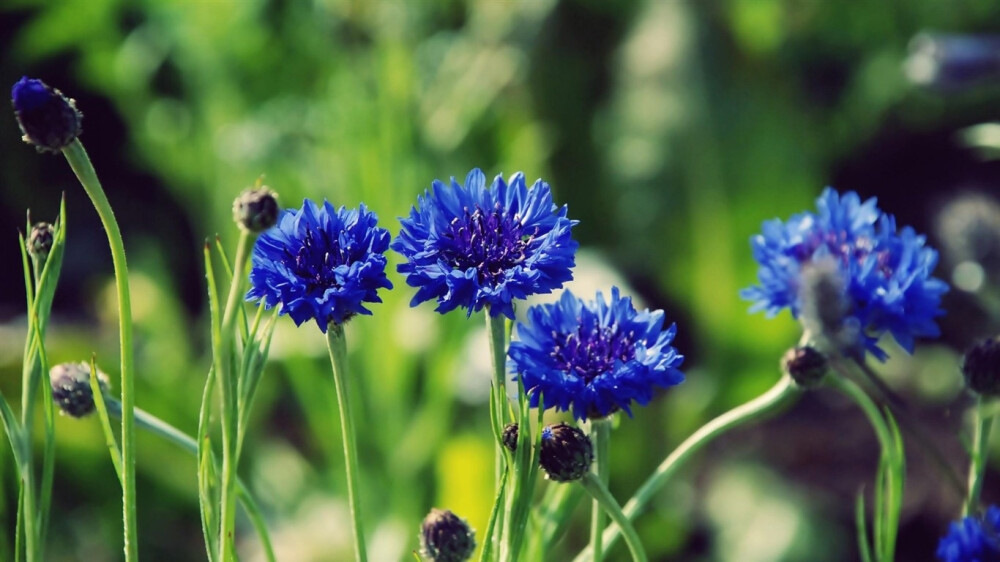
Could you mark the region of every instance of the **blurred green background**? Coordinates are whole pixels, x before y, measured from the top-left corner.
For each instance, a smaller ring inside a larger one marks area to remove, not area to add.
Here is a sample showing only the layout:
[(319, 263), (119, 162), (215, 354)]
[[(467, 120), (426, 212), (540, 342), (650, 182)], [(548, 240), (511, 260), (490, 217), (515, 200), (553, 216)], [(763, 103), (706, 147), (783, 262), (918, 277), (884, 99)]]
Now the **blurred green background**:
[[(968, 128), (1000, 118), (1000, 89), (993, 83), (925, 89), (907, 80), (908, 45), (919, 32), (984, 33), (1000, 30), (1000, 5), (992, 0), (864, 2), (802, 0), (626, 1), (573, 0), (57, 1), (5, 0), (0, 9), (0, 83), (12, 84), (23, 74), (44, 79), (76, 99), (85, 116), (83, 138), (125, 231), (137, 325), (138, 405), (192, 434), (209, 357), (201, 243), (218, 232), (230, 248), (237, 238), (230, 211), (233, 198), (262, 174), (288, 207), (308, 196), (350, 206), (365, 202), (391, 232), (433, 178), (463, 177), (469, 169), (546, 179), (580, 225), (573, 230), (581, 245), (574, 288), (585, 294), (617, 284), (677, 322), (688, 381), (622, 421), (612, 441), (612, 490), (622, 502), (677, 443), (710, 417), (765, 390), (778, 378), (777, 359), (799, 336), (792, 318), (748, 315), (737, 290), (756, 281), (748, 239), (768, 219), (808, 209), (825, 184), (879, 198), (881, 207), (932, 236), (936, 211), (958, 191), (997, 192), (1000, 168)], [(430, 304), (410, 309), (411, 289), (393, 272), (394, 291), (348, 327), (363, 467), (363, 499), (372, 560), (412, 560), (419, 522), (431, 506), (450, 508), (483, 531), (492, 498), (492, 445), (488, 436), (486, 339), (481, 316), (437, 315)], [(858, 410), (821, 389), (772, 422), (739, 431), (711, 446), (663, 492), (637, 525), (653, 560), (851, 560), (856, 557), (852, 516), (855, 493), (873, 482), (878, 446)], [(351, 543), (334, 396), (321, 333), (282, 318), (258, 400), (241, 471), (265, 509), (281, 561), (347, 560)], [(16, 233), (30, 207), (33, 219), (53, 219), (62, 191), (68, 200), (69, 245), (50, 332), (52, 362), (96, 357), (114, 381), (117, 371), (116, 313), (109, 255), (98, 219), (62, 158), (37, 154), (21, 140), (11, 111), (0, 112), (0, 225), (0, 261), (9, 264), (0, 293), (0, 390), (17, 396), (25, 322)], [(96, 420), (60, 419), (51, 560), (117, 560), (120, 556), (120, 494)], [(974, 297), (951, 294), (945, 340), (923, 345), (913, 359), (896, 349), (884, 369), (891, 384), (911, 402), (958, 471), (966, 468), (958, 433), (968, 399), (961, 394), (956, 349), (996, 329)], [(203, 560), (193, 459), (153, 437), (139, 434), (140, 552), (146, 560)], [(918, 450), (911, 447), (899, 560), (927, 560), (961, 504)], [(3, 449), (0, 560), (11, 550), (16, 490), (9, 450)], [(580, 506), (577, 523), (549, 557), (569, 560), (586, 542), (586, 509)], [(245, 560), (262, 560), (248, 522), (239, 521)], [(984, 498), (1000, 502), (997, 475), (990, 475)], [(609, 558), (627, 559), (620, 544)]]

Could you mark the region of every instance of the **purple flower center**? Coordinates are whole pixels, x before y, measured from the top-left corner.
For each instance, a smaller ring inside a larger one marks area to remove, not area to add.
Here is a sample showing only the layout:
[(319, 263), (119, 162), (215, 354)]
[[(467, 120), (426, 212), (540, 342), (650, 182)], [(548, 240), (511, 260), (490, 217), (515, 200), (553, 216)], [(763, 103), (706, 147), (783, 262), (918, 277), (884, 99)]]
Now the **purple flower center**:
[(634, 357), (635, 339), (635, 332), (630, 330), (626, 333), (619, 331), (617, 323), (610, 326), (601, 326), (596, 324), (585, 332), (582, 326), (575, 332), (567, 334), (553, 334), (556, 343), (551, 354), (557, 368), (568, 374), (581, 378), (588, 384), (596, 377), (611, 370), (617, 361), (627, 362)]
[(442, 235), (441, 255), (453, 268), (464, 271), (475, 267), (479, 282), (495, 284), (507, 271), (524, 261), (526, 249), (538, 233), (537, 226), (532, 233), (525, 233), (520, 215), (508, 216), (497, 202), (493, 211), (488, 213), (478, 206), (472, 214), (466, 207), (463, 217), (455, 217)]
[[(336, 241), (331, 240), (325, 230), (311, 229), (306, 231), (302, 245), (294, 255), (286, 248), (284, 252), (288, 262), (294, 273), (305, 281), (308, 291), (341, 286), (334, 273), (334, 269), (338, 266), (348, 262), (350, 257), (347, 251)], [(317, 235), (321, 240), (316, 240)]]
[[(862, 265), (874, 251), (874, 241), (870, 238), (863, 236), (851, 240), (845, 231), (831, 231), (823, 233), (816, 233), (808, 240), (793, 249), (793, 256), (801, 263), (809, 261), (820, 246), (825, 245), (830, 251), (831, 255), (837, 258), (846, 267), (852, 262)], [(894, 270), (890, 262), (892, 256), (889, 250), (883, 250), (875, 253), (877, 261), (875, 269), (885, 278), (891, 277)]]

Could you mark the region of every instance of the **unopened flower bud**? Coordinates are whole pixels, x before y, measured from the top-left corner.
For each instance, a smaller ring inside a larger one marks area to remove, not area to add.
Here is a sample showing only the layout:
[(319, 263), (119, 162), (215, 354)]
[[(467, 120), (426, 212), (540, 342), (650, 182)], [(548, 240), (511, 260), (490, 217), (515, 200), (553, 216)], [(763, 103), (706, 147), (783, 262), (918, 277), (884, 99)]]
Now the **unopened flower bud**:
[(993, 338), (979, 342), (965, 353), (962, 363), (962, 371), (968, 388), (979, 394), (989, 396), (1000, 396), (1000, 340)]
[(457, 516), (449, 510), (442, 510), (434, 508), (425, 518), (421, 527), (420, 539), (422, 555), (430, 562), (463, 562), (471, 557), (476, 547), (475, 534), (466, 521)]
[(260, 233), (270, 228), (276, 224), (279, 212), (276, 194), (265, 186), (244, 190), (233, 202), (233, 211), (234, 219), (241, 228), (251, 232)]
[(38, 151), (58, 152), (75, 140), (82, 131), (82, 115), (77, 109), (74, 101), (38, 79), (31, 79), (25, 76), (15, 83), (12, 89), (12, 102), (17, 120), (22, 131), (24, 141), (35, 146)]
[(29, 255), (36, 260), (44, 261), (48, 256), (54, 241), (54, 229), (51, 224), (44, 222), (38, 222), (32, 228), (26, 242), (26, 248)]
[(564, 482), (580, 479), (588, 472), (594, 459), (593, 447), (589, 438), (581, 429), (563, 423), (546, 426), (542, 431), (541, 437), (540, 464), (549, 479), (559, 482)]
[(807, 388), (816, 386), (821, 382), (828, 370), (828, 362), (826, 356), (811, 346), (794, 347), (787, 351), (781, 361), (782, 371), (787, 374), (801, 387)]
[(509, 423), (503, 428), (502, 435), (502, 441), (505, 447), (512, 452), (516, 451), (518, 442), (519, 428), (518, 424), (514, 423)]
[[(63, 413), (76, 418), (84, 417), (94, 411), (95, 407), (94, 398), (90, 384), (90, 367), (88, 363), (83, 362), (79, 363), (65, 363), (54, 366), (50, 371), (50, 382), (53, 398), (55, 402)], [(102, 391), (107, 389), (109, 384), (107, 375), (98, 370), (98, 380)]]

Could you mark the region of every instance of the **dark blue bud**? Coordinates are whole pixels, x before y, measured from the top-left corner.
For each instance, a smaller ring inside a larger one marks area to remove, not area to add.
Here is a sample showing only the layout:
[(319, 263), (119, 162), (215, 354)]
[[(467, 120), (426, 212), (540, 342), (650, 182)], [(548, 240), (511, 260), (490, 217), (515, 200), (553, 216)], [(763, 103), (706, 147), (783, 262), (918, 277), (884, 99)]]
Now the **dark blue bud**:
[(23, 77), (12, 88), (12, 102), (17, 120), (22, 131), (24, 141), (35, 146), (38, 151), (59, 152), (77, 138), (82, 131), (82, 115), (76, 108), (74, 100), (66, 97), (58, 90), (50, 87), (40, 80)]

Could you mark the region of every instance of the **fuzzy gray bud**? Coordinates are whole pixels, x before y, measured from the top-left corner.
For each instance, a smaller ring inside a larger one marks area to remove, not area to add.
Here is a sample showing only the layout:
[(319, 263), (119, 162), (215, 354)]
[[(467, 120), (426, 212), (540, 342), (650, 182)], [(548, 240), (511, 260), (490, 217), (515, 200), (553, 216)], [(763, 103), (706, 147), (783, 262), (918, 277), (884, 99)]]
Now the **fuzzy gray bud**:
[[(54, 366), (50, 371), (50, 383), (54, 401), (64, 414), (77, 418), (83, 417), (94, 411), (95, 407), (94, 397), (90, 384), (90, 367), (88, 363), (81, 362), (79, 363), (65, 363)], [(98, 379), (102, 392), (109, 387), (108, 376), (98, 370)]]
[(420, 537), (421, 553), (429, 562), (463, 562), (471, 557), (476, 547), (475, 534), (467, 522), (453, 513), (449, 510), (442, 510), (433, 508), (422, 523)]
[(279, 213), (279, 208), (276, 194), (266, 186), (244, 190), (233, 202), (233, 213), (235, 222), (243, 229), (256, 233), (263, 232), (276, 224)]
[(40, 261), (44, 261), (48, 256), (54, 242), (54, 229), (51, 224), (44, 222), (39, 222), (32, 227), (26, 242), (26, 248), (29, 255), (34, 259)]

